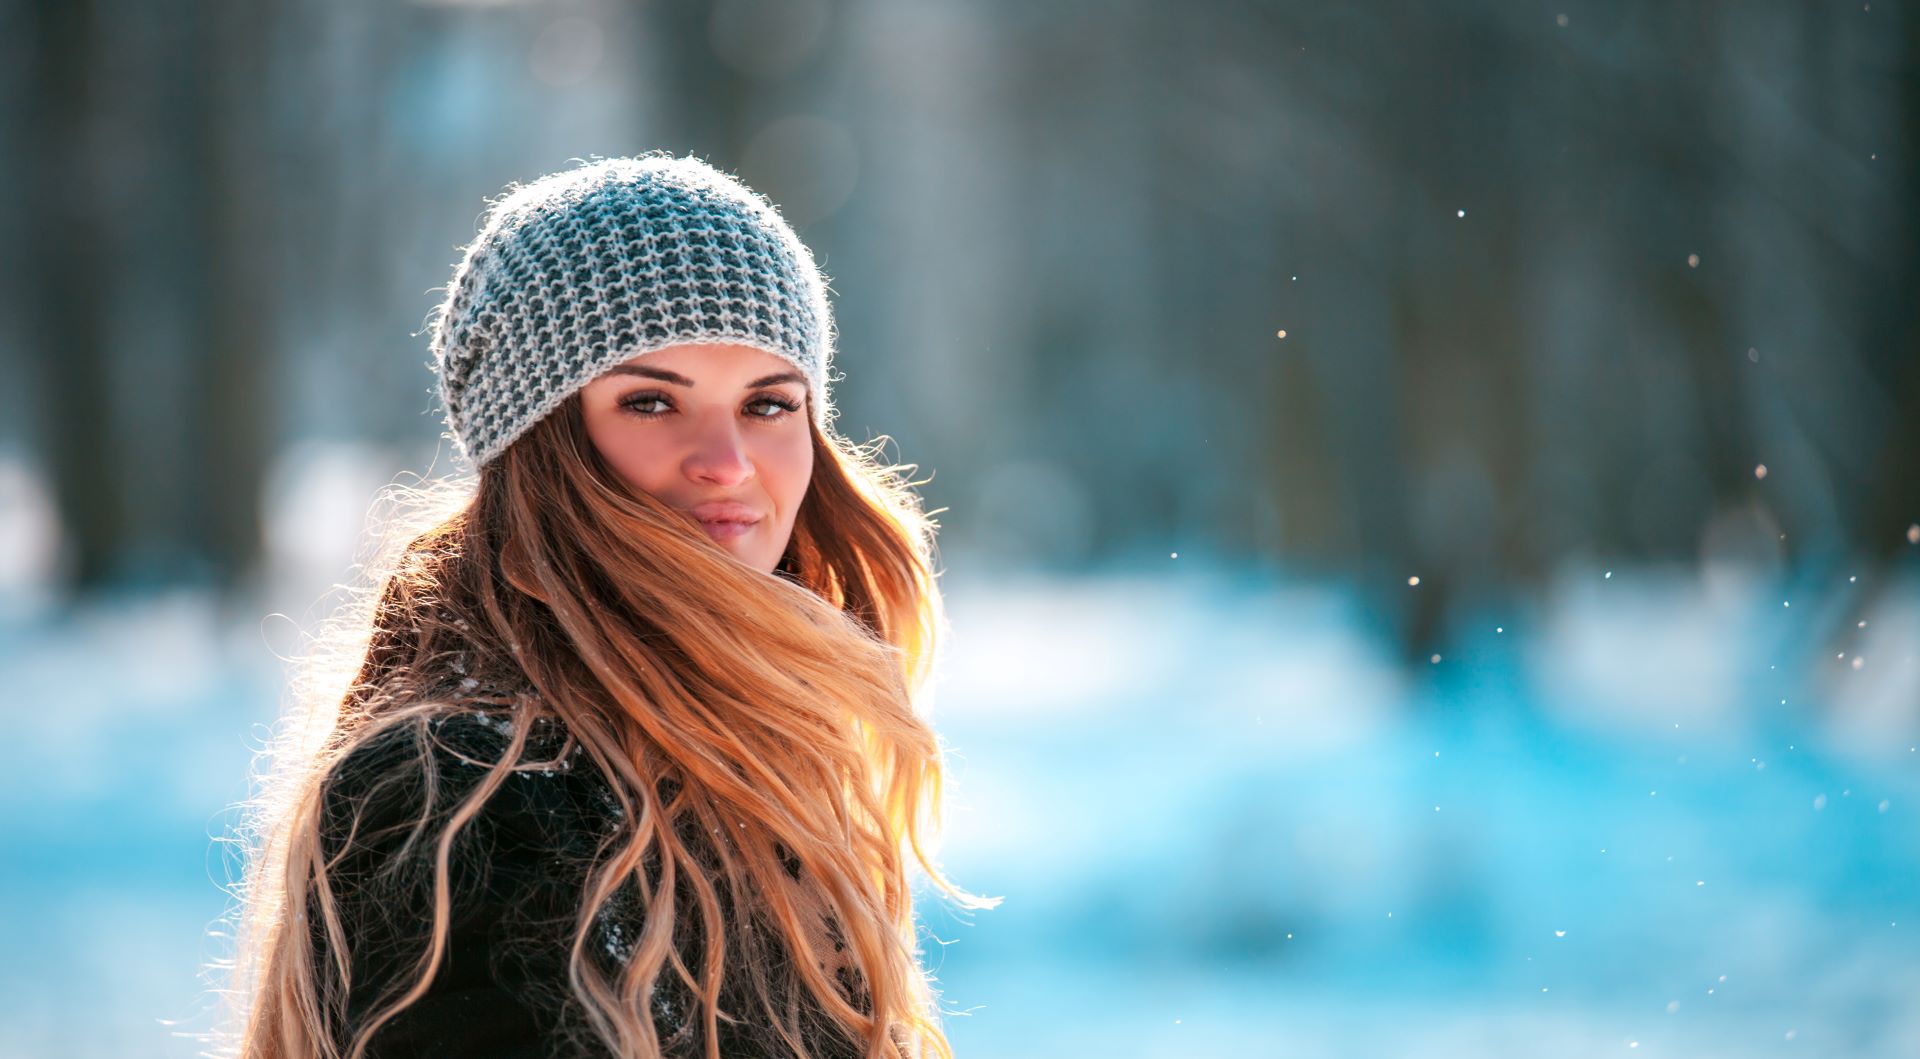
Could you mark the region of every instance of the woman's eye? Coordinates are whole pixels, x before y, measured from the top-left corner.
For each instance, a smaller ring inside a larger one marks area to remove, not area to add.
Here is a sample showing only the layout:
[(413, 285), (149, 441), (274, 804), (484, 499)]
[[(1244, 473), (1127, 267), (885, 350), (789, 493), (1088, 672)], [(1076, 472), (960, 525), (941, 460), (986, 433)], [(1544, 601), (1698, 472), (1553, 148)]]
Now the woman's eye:
[(772, 396), (761, 396), (750, 401), (749, 408), (760, 408), (766, 406), (772, 406), (772, 410), (755, 413), (759, 418), (776, 419), (786, 414), (798, 410), (796, 404), (784, 398)]
[(663, 394), (655, 393), (642, 393), (625, 398), (621, 402), (622, 407), (636, 414), (643, 415), (655, 415), (661, 413), (650, 406), (669, 404)]

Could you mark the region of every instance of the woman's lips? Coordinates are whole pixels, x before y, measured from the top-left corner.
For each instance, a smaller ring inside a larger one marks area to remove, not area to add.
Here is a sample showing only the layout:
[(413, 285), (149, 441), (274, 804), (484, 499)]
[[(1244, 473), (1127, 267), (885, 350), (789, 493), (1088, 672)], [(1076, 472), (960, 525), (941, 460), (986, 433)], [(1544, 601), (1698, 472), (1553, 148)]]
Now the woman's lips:
[(712, 538), (718, 541), (727, 540), (741, 536), (752, 530), (758, 523), (725, 520), (717, 521), (701, 520), (701, 525)]
[(711, 538), (717, 541), (724, 541), (739, 537), (751, 531), (761, 519), (761, 513), (745, 503), (735, 500), (718, 500), (694, 505), (688, 512), (699, 521)]

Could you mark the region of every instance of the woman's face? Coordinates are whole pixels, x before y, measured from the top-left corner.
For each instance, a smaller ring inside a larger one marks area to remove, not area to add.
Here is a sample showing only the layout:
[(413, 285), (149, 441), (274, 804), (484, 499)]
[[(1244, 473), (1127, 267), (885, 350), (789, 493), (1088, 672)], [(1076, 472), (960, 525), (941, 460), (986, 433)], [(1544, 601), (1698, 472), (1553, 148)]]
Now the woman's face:
[(810, 481), (813, 458), (806, 378), (788, 361), (753, 347), (729, 343), (683, 343), (634, 357), (590, 382), (581, 392), (585, 426), (595, 448), (629, 485), (699, 518), (711, 538), (741, 561), (770, 574), (779, 564)]

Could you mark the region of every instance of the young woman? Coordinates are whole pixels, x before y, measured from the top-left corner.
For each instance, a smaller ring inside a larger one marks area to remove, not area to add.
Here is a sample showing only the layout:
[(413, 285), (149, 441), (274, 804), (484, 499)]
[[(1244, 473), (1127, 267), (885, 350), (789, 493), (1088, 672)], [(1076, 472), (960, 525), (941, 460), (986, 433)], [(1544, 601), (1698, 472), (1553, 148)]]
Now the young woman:
[(452, 439), (478, 476), (458, 510), (412, 538), (375, 584), (347, 692), (321, 700), (317, 733), (262, 799), (241, 905), (239, 1054), (244, 1057), (863, 1056), (951, 1056), (916, 939), (907, 857), (964, 907), (992, 907), (943, 878), (923, 841), (938, 816), (942, 774), (938, 738), (915, 708), (943, 618), (932, 563), (932, 526), (898, 472), (832, 432), (827, 375), (834, 335), (824, 280), (806, 247), (763, 198), (700, 160), (657, 154), (585, 164), (512, 190), (494, 203), (433, 321), (433, 353)]

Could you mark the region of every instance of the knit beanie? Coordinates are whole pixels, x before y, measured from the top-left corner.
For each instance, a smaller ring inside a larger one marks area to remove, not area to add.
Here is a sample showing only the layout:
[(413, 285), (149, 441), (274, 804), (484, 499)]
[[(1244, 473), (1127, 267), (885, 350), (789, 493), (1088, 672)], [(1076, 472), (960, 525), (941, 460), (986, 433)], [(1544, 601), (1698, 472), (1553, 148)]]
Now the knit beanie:
[(798, 236), (765, 198), (702, 160), (658, 153), (590, 162), (506, 190), (490, 207), (477, 238), (468, 246), (431, 324), (431, 346), (446, 420), (460, 456), (481, 467), (576, 392), (610, 368), (641, 354), (685, 342), (730, 342), (751, 346), (788, 360), (809, 378), (814, 423), (824, 429), (829, 417), (828, 370), (834, 338), (826, 281)]

